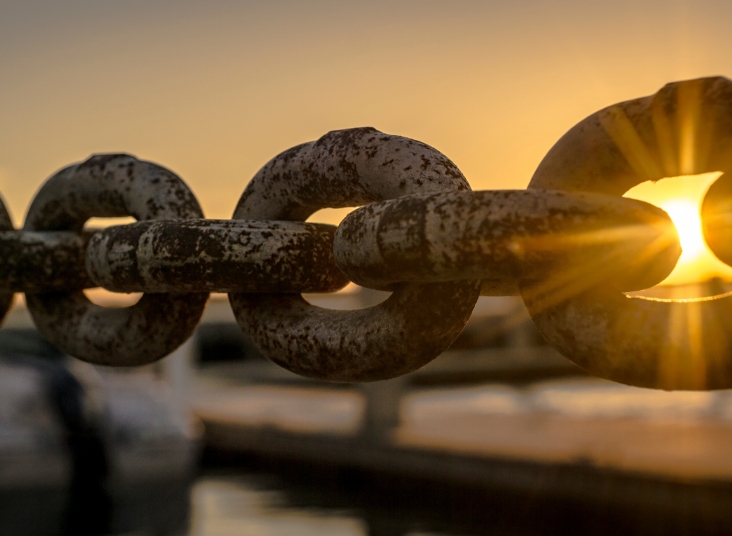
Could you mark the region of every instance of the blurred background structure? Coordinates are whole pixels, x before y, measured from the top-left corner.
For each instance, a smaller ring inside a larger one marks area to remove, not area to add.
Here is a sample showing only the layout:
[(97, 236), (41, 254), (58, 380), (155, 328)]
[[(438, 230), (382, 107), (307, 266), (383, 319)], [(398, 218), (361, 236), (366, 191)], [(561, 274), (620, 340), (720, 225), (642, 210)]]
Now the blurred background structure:
[[(595, 380), (542, 344), (518, 299), (482, 297), (468, 326), (453, 348), (428, 366), (404, 378), (358, 387), (303, 380), (265, 361), (241, 334), (221, 296), (216, 296), (192, 342), (158, 365), (135, 372), (102, 370), (67, 359), (36, 337), (21, 306), (15, 309), (0, 334), (0, 534), (311, 534), (401, 536), (498, 533), (557, 534), (580, 530), (609, 533), (721, 533), (728, 530), (732, 495), (732, 399), (729, 392), (656, 392)], [(732, 51), (726, 39), (732, 4), (721, 0), (687, 0), (482, 2), (188, 1), (0, 1), (0, 188), (18, 227), (35, 191), (57, 168), (99, 152), (127, 152), (172, 168), (196, 191), (207, 218), (229, 218), (246, 183), (265, 162), (283, 150), (336, 129), (367, 125), (429, 143), (449, 156), (476, 189), (524, 188), (542, 157), (564, 132), (584, 117), (610, 104), (653, 93), (669, 81), (732, 73)], [(730, 274), (699, 241), (697, 208), (710, 179), (645, 186), (628, 194), (663, 205), (676, 220), (687, 255), (666, 285), (645, 291), (649, 295), (683, 297), (728, 292)], [(363, 307), (384, 298), (380, 293), (351, 287), (336, 295), (308, 298), (327, 307)], [(337, 224), (347, 209), (317, 212), (310, 220)], [(119, 297), (93, 291), (94, 300), (109, 304)]]
[[(718, 534), (727, 530), (732, 492), (732, 464), (727, 453), (732, 442), (732, 397), (729, 392), (667, 392), (629, 387), (593, 378), (543, 344), (517, 298), (481, 298), (465, 331), (450, 350), (422, 369), (395, 380), (359, 385), (336, 384), (300, 378), (265, 360), (235, 325), (228, 304), (214, 297), (193, 340), (158, 364), (135, 370), (104, 369), (63, 357), (37, 337), (23, 308), (14, 309), (0, 335), (2, 375), (0, 426), (0, 528), (14, 534), (319, 534), (350, 535), (482, 534), (507, 531), (523, 534), (558, 534), (579, 530), (603, 534), (657, 532), (669, 534)], [(332, 308), (359, 308), (383, 300), (387, 293), (353, 288), (331, 296), (307, 296), (313, 303)], [(674, 292), (717, 293), (729, 287), (718, 280), (715, 288), (670, 287)]]

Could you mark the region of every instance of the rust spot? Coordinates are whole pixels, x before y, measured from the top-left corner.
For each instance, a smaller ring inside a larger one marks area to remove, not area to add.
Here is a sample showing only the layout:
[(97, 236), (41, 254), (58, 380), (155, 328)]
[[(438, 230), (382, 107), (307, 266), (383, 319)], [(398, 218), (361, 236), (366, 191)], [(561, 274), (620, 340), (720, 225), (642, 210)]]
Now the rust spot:
[[(157, 360), (170, 353), (190, 336), (199, 320), (209, 293), (146, 294), (136, 305), (123, 310), (108, 309), (94, 305), (86, 299), (82, 292), (65, 289), (57, 293), (26, 293), (28, 308), (39, 331), (62, 351), (77, 358), (94, 363), (115, 366), (139, 365)], [(203, 214), (193, 194), (179, 177), (158, 165), (123, 154), (94, 155), (83, 163), (65, 168), (53, 176), (45, 183), (32, 202), (24, 227), (25, 232), (67, 230), (79, 232), (89, 217), (109, 217), (131, 215), (139, 220), (158, 219), (170, 220), (203, 218)], [(85, 248), (73, 246), (69, 251), (69, 258), (77, 258), (77, 264), (61, 264), (78, 267), (78, 255)], [(87, 286), (88, 276), (84, 270), (79, 285)]]
[[(330, 311), (311, 306), (299, 296), (231, 293), (230, 300), (239, 324), (251, 340), (274, 362), (301, 375), (334, 381), (373, 381), (401, 375), (427, 363), (449, 346), (463, 328), (478, 296), (480, 280), (440, 284), (408, 285), (398, 288), (386, 302), (368, 309), (357, 311)], [(434, 162), (448, 161), (446, 157), (431, 147), (402, 137), (382, 134), (371, 127), (330, 132), (316, 141), (303, 145), (296, 158), (284, 159), (276, 157), (261, 169), (248, 185), (238, 204), (233, 218), (247, 220), (303, 220), (320, 208), (353, 206), (381, 201), (405, 194), (470, 190), (467, 180), (456, 169), (429, 165)], [(416, 165), (423, 170), (418, 178), (409, 173)], [(378, 171), (386, 166), (394, 170), (385, 176)], [(381, 159), (380, 166), (370, 162), (377, 157)], [(425, 303), (438, 305), (425, 308)]]

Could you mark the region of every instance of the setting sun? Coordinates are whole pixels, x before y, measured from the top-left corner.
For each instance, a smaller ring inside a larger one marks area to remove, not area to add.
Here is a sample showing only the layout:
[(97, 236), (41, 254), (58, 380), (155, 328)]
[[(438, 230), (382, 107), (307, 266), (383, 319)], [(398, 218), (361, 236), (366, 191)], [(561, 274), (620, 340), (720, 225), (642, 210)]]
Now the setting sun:
[(675, 268), (662, 285), (679, 285), (699, 282), (715, 277), (721, 277), (725, 279), (732, 279), (732, 268), (721, 262), (709, 249), (703, 237), (700, 216), (700, 207), (705, 194), (711, 185), (719, 177), (721, 173), (708, 173), (698, 175), (667, 178), (657, 182), (645, 182), (629, 190), (624, 196), (647, 202), (658, 206), (667, 212), (677, 228), (682, 249), (682, 253)]
[(696, 261), (704, 252), (706, 246), (702, 232), (701, 223), (698, 204), (688, 199), (676, 199), (658, 205), (669, 214), (677, 229), (682, 249), (682, 253), (678, 263), (681, 264), (687, 264)]

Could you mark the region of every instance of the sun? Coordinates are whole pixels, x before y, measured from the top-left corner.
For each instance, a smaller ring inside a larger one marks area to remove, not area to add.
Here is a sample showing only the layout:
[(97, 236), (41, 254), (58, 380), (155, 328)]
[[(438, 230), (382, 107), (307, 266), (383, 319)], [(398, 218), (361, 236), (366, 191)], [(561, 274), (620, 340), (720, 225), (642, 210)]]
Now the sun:
[(667, 178), (656, 182), (645, 182), (629, 190), (625, 196), (656, 205), (666, 211), (675, 225), (679, 236), (682, 252), (674, 270), (660, 285), (682, 285), (702, 282), (713, 277), (720, 277), (727, 280), (732, 280), (732, 268), (721, 262), (709, 249), (703, 236), (700, 215), (700, 209), (704, 196), (711, 185), (722, 173), (707, 173), (705, 174)]
[(706, 245), (702, 232), (701, 222), (698, 204), (688, 199), (672, 199), (659, 205), (671, 218), (677, 230), (682, 250), (682, 253), (678, 261), (679, 264), (688, 264), (697, 261), (704, 252)]

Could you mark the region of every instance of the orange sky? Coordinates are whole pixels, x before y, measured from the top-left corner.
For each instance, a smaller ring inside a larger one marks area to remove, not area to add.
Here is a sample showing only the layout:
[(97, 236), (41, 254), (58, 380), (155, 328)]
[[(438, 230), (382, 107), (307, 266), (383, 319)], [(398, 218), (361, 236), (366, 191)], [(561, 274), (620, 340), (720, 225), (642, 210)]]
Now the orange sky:
[(656, 92), (667, 81), (719, 74), (732, 76), (732, 50), (727, 39), (732, 3), (725, 1), (589, 1), (475, 2), (211, 1), (12, 1), (0, 1), (0, 190), (19, 225), (34, 193), (45, 178), (60, 167), (98, 152), (123, 151), (163, 164), (179, 173), (194, 189), (208, 217), (229, 218), (248, 179), (272, 156), (295, 144), (316, 138), (329, 130), (364, 125), (422, 140), (445, 152), (463, 171), (475, 189), (524, 188), (544, 153), (572, 124), (608, 104)]

